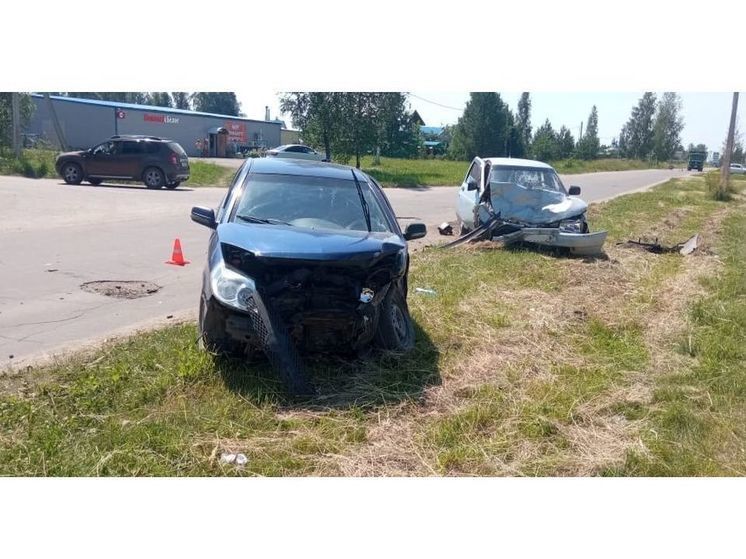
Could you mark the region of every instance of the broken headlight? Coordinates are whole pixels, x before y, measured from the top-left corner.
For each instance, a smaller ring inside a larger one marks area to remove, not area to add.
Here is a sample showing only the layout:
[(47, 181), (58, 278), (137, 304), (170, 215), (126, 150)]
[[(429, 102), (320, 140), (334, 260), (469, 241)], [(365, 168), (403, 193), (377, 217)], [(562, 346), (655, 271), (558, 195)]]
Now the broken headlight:
[(587, 232), (587, 228), (585, 220), (585, 216), (581, 216), (576, 218), (560, 221), (559, 228), (563, 231), (573, 233), (583, 233)]
[(226, 267), (222, 260), (211, 272), (211, 282), (212, 292), (220, 302), (228, 306), (241, 310), (246, 310), (248, 297), (254, 293), (255, 289), (255, 284), (254, 280)]

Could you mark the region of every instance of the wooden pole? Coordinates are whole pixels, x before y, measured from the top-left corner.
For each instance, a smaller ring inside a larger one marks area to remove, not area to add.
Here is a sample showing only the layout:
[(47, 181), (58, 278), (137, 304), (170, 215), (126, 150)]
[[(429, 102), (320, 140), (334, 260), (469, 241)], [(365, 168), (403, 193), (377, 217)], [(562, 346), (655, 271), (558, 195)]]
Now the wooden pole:
[(21, 155), (21, 144), (20, 121), (20, 100), (18, 92), (12, 92), (11, 97), (12, 125), (12, 141), (15, 157), (20, 159)]
[(718, 195), (720, 199), (724, 199), (728, 187), (730, 171), (729, 168), (733, 149), (735, 130), (739, 93), (734, 91), (733, 95), (732, 108), (728, 133), (725, 151), (721, 160), (721, 172)]

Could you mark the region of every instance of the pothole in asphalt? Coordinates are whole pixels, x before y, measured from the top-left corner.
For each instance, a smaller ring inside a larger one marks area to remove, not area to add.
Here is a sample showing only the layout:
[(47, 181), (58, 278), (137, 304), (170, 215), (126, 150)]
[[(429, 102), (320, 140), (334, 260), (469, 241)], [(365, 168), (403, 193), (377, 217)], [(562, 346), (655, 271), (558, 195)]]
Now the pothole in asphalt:
[(101, 281), (93, 281), (84, 283), (80, 286), (82, 290), (93, 293), (106, 296), (125, 299), (134, 299), (148, 296), (160, 290), (161, 286), (151, 282), (143, 281), (125, 281), (103, 280)]

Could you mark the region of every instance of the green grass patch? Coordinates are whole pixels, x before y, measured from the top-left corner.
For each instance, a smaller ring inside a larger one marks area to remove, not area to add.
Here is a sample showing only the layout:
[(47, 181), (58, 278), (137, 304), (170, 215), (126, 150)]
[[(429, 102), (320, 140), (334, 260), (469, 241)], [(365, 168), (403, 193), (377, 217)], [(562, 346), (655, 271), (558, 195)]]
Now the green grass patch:
[(197, 187), (202, 186), (227, 187), (230, 183), (232, 178), (235, 174), (236, 170), (228, 167), (212, 163), (191, 160), (189, 165), (190, 167), (190, 178), (183, 184), (187, 186)]
[(56, 172), (54, 165), (57, 151), (37, 149), (23, 149), (20, 158), (16, 158), (11, 150), (0, 150), (0, 175), (17, 175), (24, 176), (28, 178), (41, 178), (54, 176)]

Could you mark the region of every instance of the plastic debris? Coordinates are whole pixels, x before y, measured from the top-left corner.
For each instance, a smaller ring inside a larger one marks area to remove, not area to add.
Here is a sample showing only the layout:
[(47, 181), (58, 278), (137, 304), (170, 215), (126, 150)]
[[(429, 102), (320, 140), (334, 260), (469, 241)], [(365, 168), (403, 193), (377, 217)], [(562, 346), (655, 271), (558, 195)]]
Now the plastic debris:
[(435, 290), (427, 288), (421, 288), (417, 287), (419, 288), (415, 288), (415, 293), (419, 293), (425, 295), (431, 296), (435, 296), (438, 294)]
[(248, 459), (244, 454), (240, 453), (236, 455), (235, 460), (236, 465), (242, 467), (246, 465), (248, 461)]
[(438, 230), (441, 235), (449, 236), (453, 235), (453, 228), (450, 223), (446, 222), (444, 222), (438, 226)]
[(677, 252), (682, 255), (688, 255), (695, 251), (698, 247), (700, 242), (700, 238), (699, 234), (695, 234), (686, 241), (672, 246), (666, 246), (659, 243), (657, 238), (652, 242), (643, 241), (642, 239), (634, 240), (629, 240), (625, 242), (619, 242), (617, 245), (629, 247), (638, 247), (655, 254), (673, 253)]
[(237, 457), (236, 454), (230, 453), (222, 453), (220, 459), (220, 463), (223, 464), (230, 464), (235, 463)]

